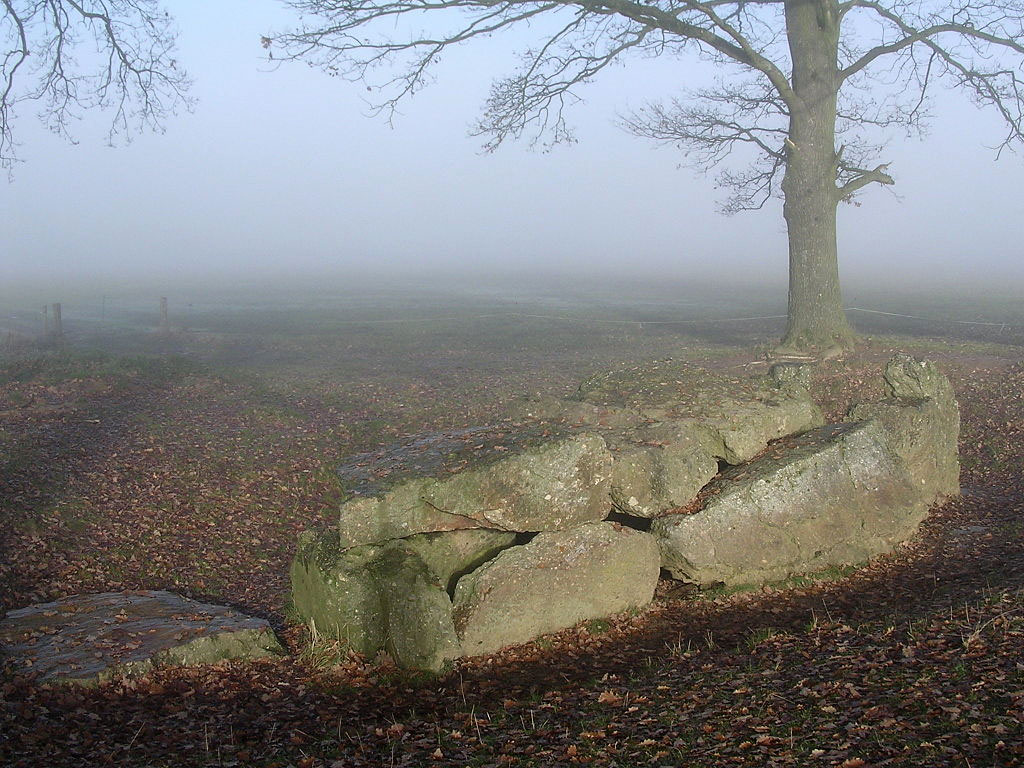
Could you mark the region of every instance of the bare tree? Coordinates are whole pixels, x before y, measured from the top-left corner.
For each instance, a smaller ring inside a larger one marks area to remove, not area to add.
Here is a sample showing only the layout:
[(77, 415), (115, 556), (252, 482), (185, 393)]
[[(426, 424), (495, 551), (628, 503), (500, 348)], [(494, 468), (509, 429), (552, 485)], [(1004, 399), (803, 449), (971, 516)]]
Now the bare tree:
[(187, 75), (174, 58), (175, 34), (171, 19), (154, 0), (0, 0), (0, 129), (0, 166), (8, 168), (17, 160), (14, 122), (20, 108), (34, 102), (40, 118), (54, 132), (73, 141), (72, 123), (89, 107), (110, 110), (112, 118), (107, 138), (111, 141), (140, 129), (161, 130), (164, 120), (178, 108), (191, 106), (187, 93), (190, 83)]
[[(837, 206), (870, 185), (895, 183), (872, 141), (872, 131), (921, 130), (932, 91), (941, 84), (966, 90), (980, 106), (992, 107), (1005, 121), (1004, 148), (1022, 139), (1021, 67), (1024, 62), (1024, 0), (494, 0), (283, 0), (304, 19), (295, 30), (262, 41), (278, 59), (304, 60), (341, 77), (364, 82), (379, 95), (377, 106), (386, 113), (429, 81), (432, 66), (450, 46), (514, 27), (531, 27), (537, 36), (536, 45), (523, 53), (518, 71), (495, 81), (476, 130), (492, 149), (509, 138), (556, 142), (572, 137), (564, 117), (579, 88), (611, 64), (631, 54), (708, 58), (720, 67), (717, 85), (647, 106), (622, 121), (635, 134), (682, 147), (696, 166), (709, 170), (737, 151), (752, 163), (744, 169), (727, 164), (718, 181), (731, 192), (723, 206), (726, 212), (760, 208), (772, 195), (781, 195), (789, 236), (789, 320), (782, 347), (799, 350), (847, 347), (854, 337), (843, 312), (838, 275), (836, 224)], [(427, 17), (450, 24), (441, 35), (418, 31)]]

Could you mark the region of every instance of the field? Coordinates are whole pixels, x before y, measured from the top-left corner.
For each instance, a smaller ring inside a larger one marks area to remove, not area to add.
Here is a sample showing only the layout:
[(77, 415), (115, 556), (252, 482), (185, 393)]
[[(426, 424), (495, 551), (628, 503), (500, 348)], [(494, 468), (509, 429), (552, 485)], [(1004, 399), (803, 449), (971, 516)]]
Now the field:
[(58, 690), (6, 675), (0, 682), (0, 763), (13, 766), (128, 765), (386, 766), (453, 765), (755, 766), (1024, 765), (1024, 308), (1010, 298), (868, 293), (850, 295), (851, 317), (865, 338), (854, 355), (819, 366), (813, 388), (834, 419), (855, 399), (882, 394), (878, 372), (895, 349), (934, 359), (953, 382), (961, 405), (962, 497), (934, 511), (914, 540), (872, 563), (756, 591), (694, 593), (665, 581), (650, 611), (593, 622), (486, 659), (467, 659), (439, 677), (410, 676), (394, 669), (386, 658), (363, 659), (311, 639), (289, 615), (287, 571), (299, 530), (329, 524), (340, 500), (333, 470), (344, 457), (426, 431), (495, 423), (506, 418), (510, 401), (526, 392), (568, 396), (583, 378), (602, 370), (663, 357), (687, 358), (712, 368), (763, 372), (784, 323), (779, 292), (706, 285), (571, 286), (536, 282), (530, 286), (352, 286), (249, 296), (244, 290), (170, 295), (170, 329), (160, 332), (157, 299), (125, 294), (64, 299), (64, 343), (37, 347), (41, 302), (0, 307), (8, 348), (0, 360), (0, 599), (8, 609), (79, 592), (163, 588), (267, 617), (290, 646), (290, 656), (272, 661), (160, 673), (91, 690)]

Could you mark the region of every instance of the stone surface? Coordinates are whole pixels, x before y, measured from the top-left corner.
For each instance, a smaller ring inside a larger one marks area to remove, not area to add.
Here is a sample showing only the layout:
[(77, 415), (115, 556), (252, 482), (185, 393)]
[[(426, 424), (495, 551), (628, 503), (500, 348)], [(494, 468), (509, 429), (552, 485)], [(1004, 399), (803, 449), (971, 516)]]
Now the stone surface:
[(371, 565), (384, 609), (387, 628), (385, 648), (401, 667), (437, 671), (448, 661), (461, 655), (460, 645), (453, 626), (451, 600), (445, 588), (417, 554), (410, 549), (391, 548)]
[(823, 415), (808, 393), (809, 368), (805, 366), (775, 366), (770, 377), (728, 374), (669, 360), (598, 374), (582, 384), (572, 401), (541, 399), (521, 403), (516, 413), (518, 417), (571, 426), (601, 435), (612, 450), (613, 462), (610, 496), (615, 507), (626, 514), (650, 518), (691, 503), (700, 489), (718, 472), (718, 458), (733, 464), (744, 462), (765, 449), (770, 441), (822, 425)]
[(938, 370), (933, 362), (918, 360), (906, 354), (898, 354), (893, 356), (887, 364), (884, 374), (889, 396), (901, 400), (935, 399), (943, 402), (954, 398), (951, 384)]
[(708, 431), (691, 422), (669, 422), (646, 426), (636, 430), (631, 441), (623, 441), (615, 446), (610, 493), (612, 502), (618, 510), (631, 515), (648, 518), (654, 517), (672, 509), (684, 506), (694, 499), (698, 493), (718, 472), (718, 463), (710, 447), (714, 440)]
[(873, 420), (883, 428), (891, 449), (900, 459), (912, 484), (916, 487), (929, 504), (959, 494), (959, 470), (958, 443), (960, 417), (952, 387), (931, 362), (919, 361), (905, 355), (896, 355), (887, 366), (884, 374), (890, 398), (877, 403), (861, 404), (851, 409), (850, 418), (854, 420)]
[(313, 632), (341, 641), (357, 652), (373, 655), (384, 646), (387, 629), (384, 607), (376, 582), (367, 566), (382, 553), (381, 547), (365, 546), (346, 550), (339, 545), (335, 531), (318, 534), (302, 534), (291, 568), (292, 605), (297, 614), (310, 625)]
[(303, 536), (292, 566), (292, 603), (297, 614), (323, 636), (340, 641), (358, 652), (371, 655), (385, 648), (401, 666), (438, 670), (446, 660), (460, 655), (451, 619), (451, 601), (447, 590), (459, 576), (481, 564), (515, 542), (515, 533), (482, 529), (465, 530), (415, 535), (378, 545), (364, 545), (345, 549), (339, 545), (335, 531)]
[(338, 535), (343, 546), (382, 542), (419, 533), (475, 528), (488, 528), (522, 532), (565, 529), (583, 523), (602, 519), (607, 513), (611, 457), (603, 439), (595, 434), (579, 434), (523, 448), (508, 457), (469, 467), (444, 479), (422, 478), (407, 480), (375, 496), (355, 498), (341, 506)]
[(485, 527), (524, 532), (563, 530), (585, 523), (603, 519), (607, 513), (612, 459), (603, 438), (593, 433), (584, 433), (525, 452), (484, 468), (468, 470), (430, 488), (424, 497), (432, 507), (481, 521)]
[(659, 573), (659, 555), (656, 541), (649, 534), (605, 522), (597, 522), (566, 531), (540, 533), (529, 543), (508, 549), (459, 581), (455, 591), (453, 615), (455, 627), (466, 655), (489, 653), (508, 645), (527, 641), (540, 635), (568, 627), (582, 620), (601, 617), (650, 603)]
[(728, 471), (710, 486), (706, 504), (696, 514), (667, 516), (653, 521), (651, 532), (659, 539), (663, 566), (677, 579), (699, 583), (753, 584), (771, 581), (837, 564), (857, 563), (886, 550), (913, 533), (929, 507), (908, 479), (882, 428), (870, 421), (823, 427), (787, 441), (751, 463)]
[(439, 483), (433, 478), (418, 478), (402, 482), (377, 496), (357, 497), (341, 504), (337, 532), (342, 546), (349, 547), (373, 543), (383, 543), (390, 540), (427, 532), (448, 531), (483, 527), (480, 521), (469, 517), (449, 513), (430, 505), (425, 499), (431, 488)]
[(777, 386), (784, 389), (795, 388), (809, 390), (811, 384), (814, 367), (806, 363), (794, 362), (780, 362), (772, 365), (769, 371), (769, 376)]
[(797, 434), (822, 425), (824, 421), (821, 411), (806, 392), (796, 389), (765, 393), (756, 399), (741, 401), (723, 401), (714, 406), (709, 406), (699, 422), (714, 432), (721, 441), (721, 447), (714, 453), (730, 464), (738, 464), (749, 460), (767, 448), (768, 442), (787, 436)]
[[(594, 406), (633, 409), (650, 421), (685, 424), (706, 431), (710, 438), (709, 449), (712, 454), (732, 464), (744, 462), (765, 449), (770, 441), (819, 426), (823, 423), (823, 416), (805, 388), (788, 383), (784, 386), (770, 377), (742, 375), (710, 370), (683, 362), (669, 360), (600, 374), (583, 383), (576, 394), (576, 399)], [(802, 374), (791, 377), (799, 384)]]
[(456, 531), (419, 534), (400, 540), (396, 544), (417, 554), (438, 581), (448, 589), (454, 589), (455, 580), (496, 556), (500, 551), (515, 544), (516, 533), (486, 529), (466, 529)]
[(413, 479), (427, 477), (442, 479), (463, 470), (468, 466), (477, 466), (493, 462), (536, 445), (551, 442), (564, 434), (564, 430), (534, 429), (529, 424), (501, 424), (435, 432), (426, 432), (415, 435), (402, 442), (374, 451), (350, 456), (335, 470), (344, 491), (350, 496), (372, 496), (379, 495), (403, 482)]
[(0, 623), (0, 650), (17, 672), (38, 674), (39, 680), (91, 685), (121, 676), (139, 676), (158, 666), (186, 666), (208, 664), (232, 658), (252, 659), (284, 652), (266, 620), (250, 617), (230, 608), (197, 602), (163, 590), (81, 595), (11, 611)]

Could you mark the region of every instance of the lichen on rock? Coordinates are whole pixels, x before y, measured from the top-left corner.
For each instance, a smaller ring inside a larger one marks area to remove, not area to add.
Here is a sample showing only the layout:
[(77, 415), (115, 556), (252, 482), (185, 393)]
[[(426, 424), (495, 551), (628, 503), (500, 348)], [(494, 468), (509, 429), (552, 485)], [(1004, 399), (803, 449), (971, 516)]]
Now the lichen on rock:
[(884, 431), (890, 447), (902, 463), (911, 482), (930, 504), (959, 494), (959, 460), (958, 445), (960, 421), (959, 410), (950, 382), (928, 361), (919, 361), (906, 355), (897, 355), (888, 362), (884, 375), (890, 397), (877, 403), (860, 404), (852, 408), (849, 415), (850, 420), (870, 420), (876, 422)]
[(459, 575), (480, 565), (515, 542), (515, 533), (482, 529), (471, 529), (420, 534), (387, 542), (346, 548), (340, 545), (335, 530), (303, 536), (292, 566), (292, 601), (295, 612), (319, 634), (340, 641), (357, 652), (370, 655), (386, 649), (402, 666), (437, 670), (448, 660), (460, 655), (451, 620), (451, 602), (448, 591)]
[(659, 574), (658, 544), (649, 534), (605, 522), (582, 525), (572, 530), (540, 533), (527, 544), (509, 549), (459, 581), (454, 596), (454, 623), (465, 654), (473, 655), (486, 653), (570, 626), (582, 620), (601, 617), (648, 604), (652, 598)]
[(514, 422), (423, 437), (378, 452), (379, 466), (367, 454), (350, 460), (342, 472), (355, 496), (341, 506), (337, 529), (302, 540), (292, 570), (295, 610), (318, 629), (367, 654), (386, 648), (402, 666), (436, 669), (457, 655), (484, 653), (651, 601), (661, 565), (676, 578), (699, 583), (761, 583), (828, 566), (863, 561), (911, 535), (932, 502), (957, 491), (958, 410), (948, 383), (932, 365), (900, 356), (885, 369), (890, 398), (853, 409), (850, 422), (828, 426), (809, 392), (809, 366), (776, 364), (767, 376), (739, 376), (668, 360), (602, 374), (585, 381), (572, 400), (528, 399), (516, 403)]
[(161, 666), (189, 666), (214, 663), (229, 659), (254, 659), (283, 653), (283, 649), (266, 620), (247, 616), (230, 607), (201, 603), (160, 589), (80, 595), (10, 611), (0, 623), (0, 652), (9, 658), (15, 671), (36, 674), (39, 681), (85, 685), (94, 685), (119, 677), (136, 677)]
[(705, 505), (694, 514), (671, 515), (655, 519), (651, 529), (661, 546), (662, 564), (675, 578), (701, 584), (740, 584), (763, 583), (837, 564), (856, 563), (887, 549), (913, 532), (927, 511), (927, 506), (908, 481), (882, 430), (871, 422), (822, 427), (792, 440), (789, 444), (717, 479)]
[(521, 532), (567, 528), (604, 518), (611, 472), (611, 457), (603, 439), (597, 434), (582, 433), (531, 444), (503, 458), (469, 465), (462, 471), (440, 479), (414, 477), (371, 496), (358, 497), (344, 503), (339, 513), (339, 535), (342, 546), (377, 543), (421, 533), (476, 528), (487, 528)]

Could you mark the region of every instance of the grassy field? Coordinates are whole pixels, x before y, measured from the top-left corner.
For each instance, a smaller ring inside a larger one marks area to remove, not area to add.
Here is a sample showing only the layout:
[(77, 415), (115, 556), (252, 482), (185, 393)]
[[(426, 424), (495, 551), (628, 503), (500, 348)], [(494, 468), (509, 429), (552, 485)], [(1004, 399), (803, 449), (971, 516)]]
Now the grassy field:
[(406, 678), (381, 659), (362, 659), (323, 645), (310, 649), (304, 628), (289, 622), (287, 570), (298, 531), (330, 522), (340, 493), (332, 470), (346, 457), (425, 431), (495, 423), (506, 416), (510, 400), (526, 392), (566, 396), (587, 376), (609, 368), (671, 356), (713, 367), (762, 373), (784, 322), (778, 291), (636, 284), (597, 288), (534, 284), (520, 287), (368, 287), (254, 296), (236, 293), (170, 295), (170, 332), (160, 333), (156, 298), (91, 295), (64, 299), (64, 344), (38, 345), (33, 338), (43, 319), (36, 304), (0, 307), (10, 343), (0, 362), (0, 598), (8, 608), (85, 591), (162, 587), (267, 617), (286, 639), (293, 654), (275, 662), (167, 672), (90, 691), (63, 692), (8, 678), (0, 689), (0, 763), (15, 765), (571, 765), (1022, 765), (1024, 702), (1021, 533), (1024, 529), (1024, 308), (1014, 302), (966, 297), (853, 295), (850, 306), (895, 314), (850, 311), (865, 339), (853, 356), (819, 366), (814, 391), (835, 419), (855, 398), (880, 395), (879, 370), (895, 349), (935, 359), (954, 383), (961, 403), (964, 497), (935, 511), (914, 541), (874, 563), (753, 593), (682, 593), (666, 581), (650, 611), (579, 627), (487, 659), (465, 660), (440, 678)]

